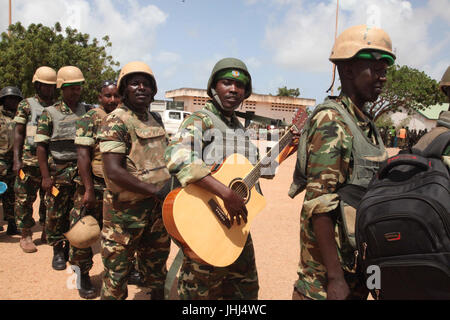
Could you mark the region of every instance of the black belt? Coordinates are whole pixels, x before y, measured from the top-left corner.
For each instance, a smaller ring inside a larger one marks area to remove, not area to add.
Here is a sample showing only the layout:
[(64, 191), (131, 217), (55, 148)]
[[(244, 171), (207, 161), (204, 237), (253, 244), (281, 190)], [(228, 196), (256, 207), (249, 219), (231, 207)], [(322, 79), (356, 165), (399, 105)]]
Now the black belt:
[(53, 157), (53, 162), (56, 164), (76, 164), (77, 162), (76, 158), (75, 160), (61, 160), (54, 158)]

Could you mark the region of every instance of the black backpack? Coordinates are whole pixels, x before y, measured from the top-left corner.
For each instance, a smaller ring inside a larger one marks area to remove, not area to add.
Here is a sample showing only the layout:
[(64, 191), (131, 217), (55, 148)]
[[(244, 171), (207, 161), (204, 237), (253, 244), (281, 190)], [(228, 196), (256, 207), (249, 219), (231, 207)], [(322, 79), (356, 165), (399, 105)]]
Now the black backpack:
[(357, 209), (356, 218), (356, 240), (359, 270), (372, 294), (376, 299), (450, 299), (450, 189), (449, 170), (440, 158), (450, 140), (450, 131), (438, 136), (424, 151), (415, 150), (410, 153), (401, 153), (386, 160), (372, 180)]

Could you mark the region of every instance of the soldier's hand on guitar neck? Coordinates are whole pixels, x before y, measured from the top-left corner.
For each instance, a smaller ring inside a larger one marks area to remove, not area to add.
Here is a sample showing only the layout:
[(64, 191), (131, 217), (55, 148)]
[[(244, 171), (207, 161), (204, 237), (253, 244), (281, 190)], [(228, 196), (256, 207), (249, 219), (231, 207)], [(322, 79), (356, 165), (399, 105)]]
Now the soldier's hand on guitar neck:
[(247, 223), (247, 217), (248, 213), (245, 204), (244, 199), (235, 192), (216, 179), (210, 175), (209, 175), (195, 182), (196, 185), (207, 190), (212, 193), (221, 198), (224, 202), (225, 207), (227, 211), (230, 216), (230, 221), (233, 223), (235, 219), (239, 226), (242, 218), (245, 223)]

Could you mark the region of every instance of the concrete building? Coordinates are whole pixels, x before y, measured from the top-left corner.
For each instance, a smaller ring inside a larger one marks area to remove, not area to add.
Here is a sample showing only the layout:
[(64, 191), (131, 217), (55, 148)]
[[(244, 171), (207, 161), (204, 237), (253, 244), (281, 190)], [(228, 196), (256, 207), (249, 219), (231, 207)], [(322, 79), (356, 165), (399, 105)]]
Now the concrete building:
[(393, 122), (396, 127), (406, 126), (410, 129), (422, 130), (426, 129), (429, 131), (436, 126), (439, 115), (442, 111), (448, 110), (450, 104), (444, 103), (440, 105), (439, 104), (430, 106), (424, 110), (412, 111), (409, 116), (407, 111), (403, 109), (389, 115)]
[[(257, 115), (282, 120), (290, 124), (298, 108), (305, 108), (316, 105), (316, 99), (299, 98), (258, 94), (253, 93), (249, 98), (245, 100), (242, 106), (237, 109), (237, 111), (245, 112), (248, 111), (252, 111)], [(165, 92), (165, 97), (173, 99), (173, 101), (178, 101), (183, 102), (185, 111), (193, 112), (201, 109), (210, 98), (207, 94), (206, 90), (191, 88), (181, 88)]]

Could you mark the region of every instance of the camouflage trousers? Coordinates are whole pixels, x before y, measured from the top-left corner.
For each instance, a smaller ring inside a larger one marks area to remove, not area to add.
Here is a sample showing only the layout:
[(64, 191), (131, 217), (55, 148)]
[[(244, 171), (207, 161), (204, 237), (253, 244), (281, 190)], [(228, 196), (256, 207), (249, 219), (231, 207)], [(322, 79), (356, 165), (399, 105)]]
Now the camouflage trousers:
[(127, 285), (128, 277), (134, 263), (135, 255), (137, 268), (144, 277), (144, 286), (149, 288), (152, 298), (163, 297), (165, 280), (167, 274), (166, 263), (170, 250), (170, 239), (162, 221), (161, 204), (151, 198), (133, 203), (116, 201), (109, 191), (105, 189), (103, 211), (102, 248), (102, 259), (104, 266), (104, 271), (101, 294), (101, 299), (126, 299), (128, 295)]
[(33, 204), (37, 197), (37, 192), (39, 191), (40, 200), (39, 211), (39, 223), (44, 227), (46, 218), (46, 208), (44, 199), (45, 197), (45, 192), (41, 187), (41, 176), (39, 167), (26, 166), (21, 169), (25, 175), (24, 180), (17, 176), (15, 180), (14, 190), (16, 195), (15, 210), (15, 215), (16, 223), (18, 228), (31, 228), (35, 225), (35, 221), (33, 217)]
[[(349, 286), (350, 292), (346, 300), (367, 300), (369, 292), (363, 280), (360, 275), (356, 273), (352, 273), (344, 270), (344, 277), (347, 284)], [(311, 295), (311, 291), (304, 290), (308, 286), (298, 280), (294, 287), (292, 298), (294, 300), (322, 300), (326, 299), (326, 288), (321, 289), (324, 293), (321, 294)], [(314, 298), (310, 297), (314, 295)]]
[(45, 196), (45, 202), (47, 209), (45, 228), (47, 236), (47, 243), (52, 246), (65, 239), (64, 234), (69, 230), (70, 222), (69, 218), (74, 202), (73, 200), (76, 189), (76, 184), (68, 185), (56, 184), (55, 187), (60, 191), (56, 196), (47, 193)]
[(248, 300), (256, 300), (258, 296), (259, 287), (256, 267), (254, 249), (250, 234), (240, 256), (234, 263), (226, 267), (216, 267), (209, 265), (199, 263), (185, 256), (180, 272), (178, 283), (178, 292), (180, 299), (189, 300), (237, 300), (241, 299)]
[[(93, 265), (93, 253), (92, 248), (77, 248), (70, 245), (69, 254), (69, 263), (72, 265), (77, 265), (80, 269), (81, 273), (88, 273), (91, 269)], [(81, 217), (81, 212), (85, 190), (84, 186), (78, 184), (77, 186), (74, 198), (74, 206), (70, 213), (70, 227), (76, 224)], [(102, 223), (103, 197), (103, 190), (99, 190), (95, 189), (94, 193), (96, 201), (95, 207), (87, 211), (87, 214), (92, 215), (98, 221), (101, 229)]]
[[(328, 283), (327, 270), (325, 266), (316, 235), (315, 235), (311, 218), (307, 218), (305, 213), (302, 209), (301, 217), (300, 236), (300, 259), (297, 271), (298, 278), (294, 285), (297, 292), (307, 298), (314, 300), (323, 300), (327, 299), (327, 287)], [(354, 264), (354, 252), (345, 235), (343, 229), (343, 225), (338, 216), (342, 214), (336, 209), (331, 216), (336, 218), (335, 237), (335, 241), (338, 255), (344, 275), (345, 280), (350, 289), (350, 293), (348, 299), (358, 299), (363, 300), (367, 298), (368, 291), (359, 274), (352, 271)]]
[(6, 192), (1, 195), (0, 194), (0, 198), (2, 201), (3, 213), (3, 217), (4, 221), (13, 221), (15, 220), (14, 209), (15, 198), (14, 187), (14, 181), (15, 179), (11, 172), (7, 172), (9, 173), (5, 176), (0, 177), (0, 181), (1, 181), (7, 184), (7, 188)]

